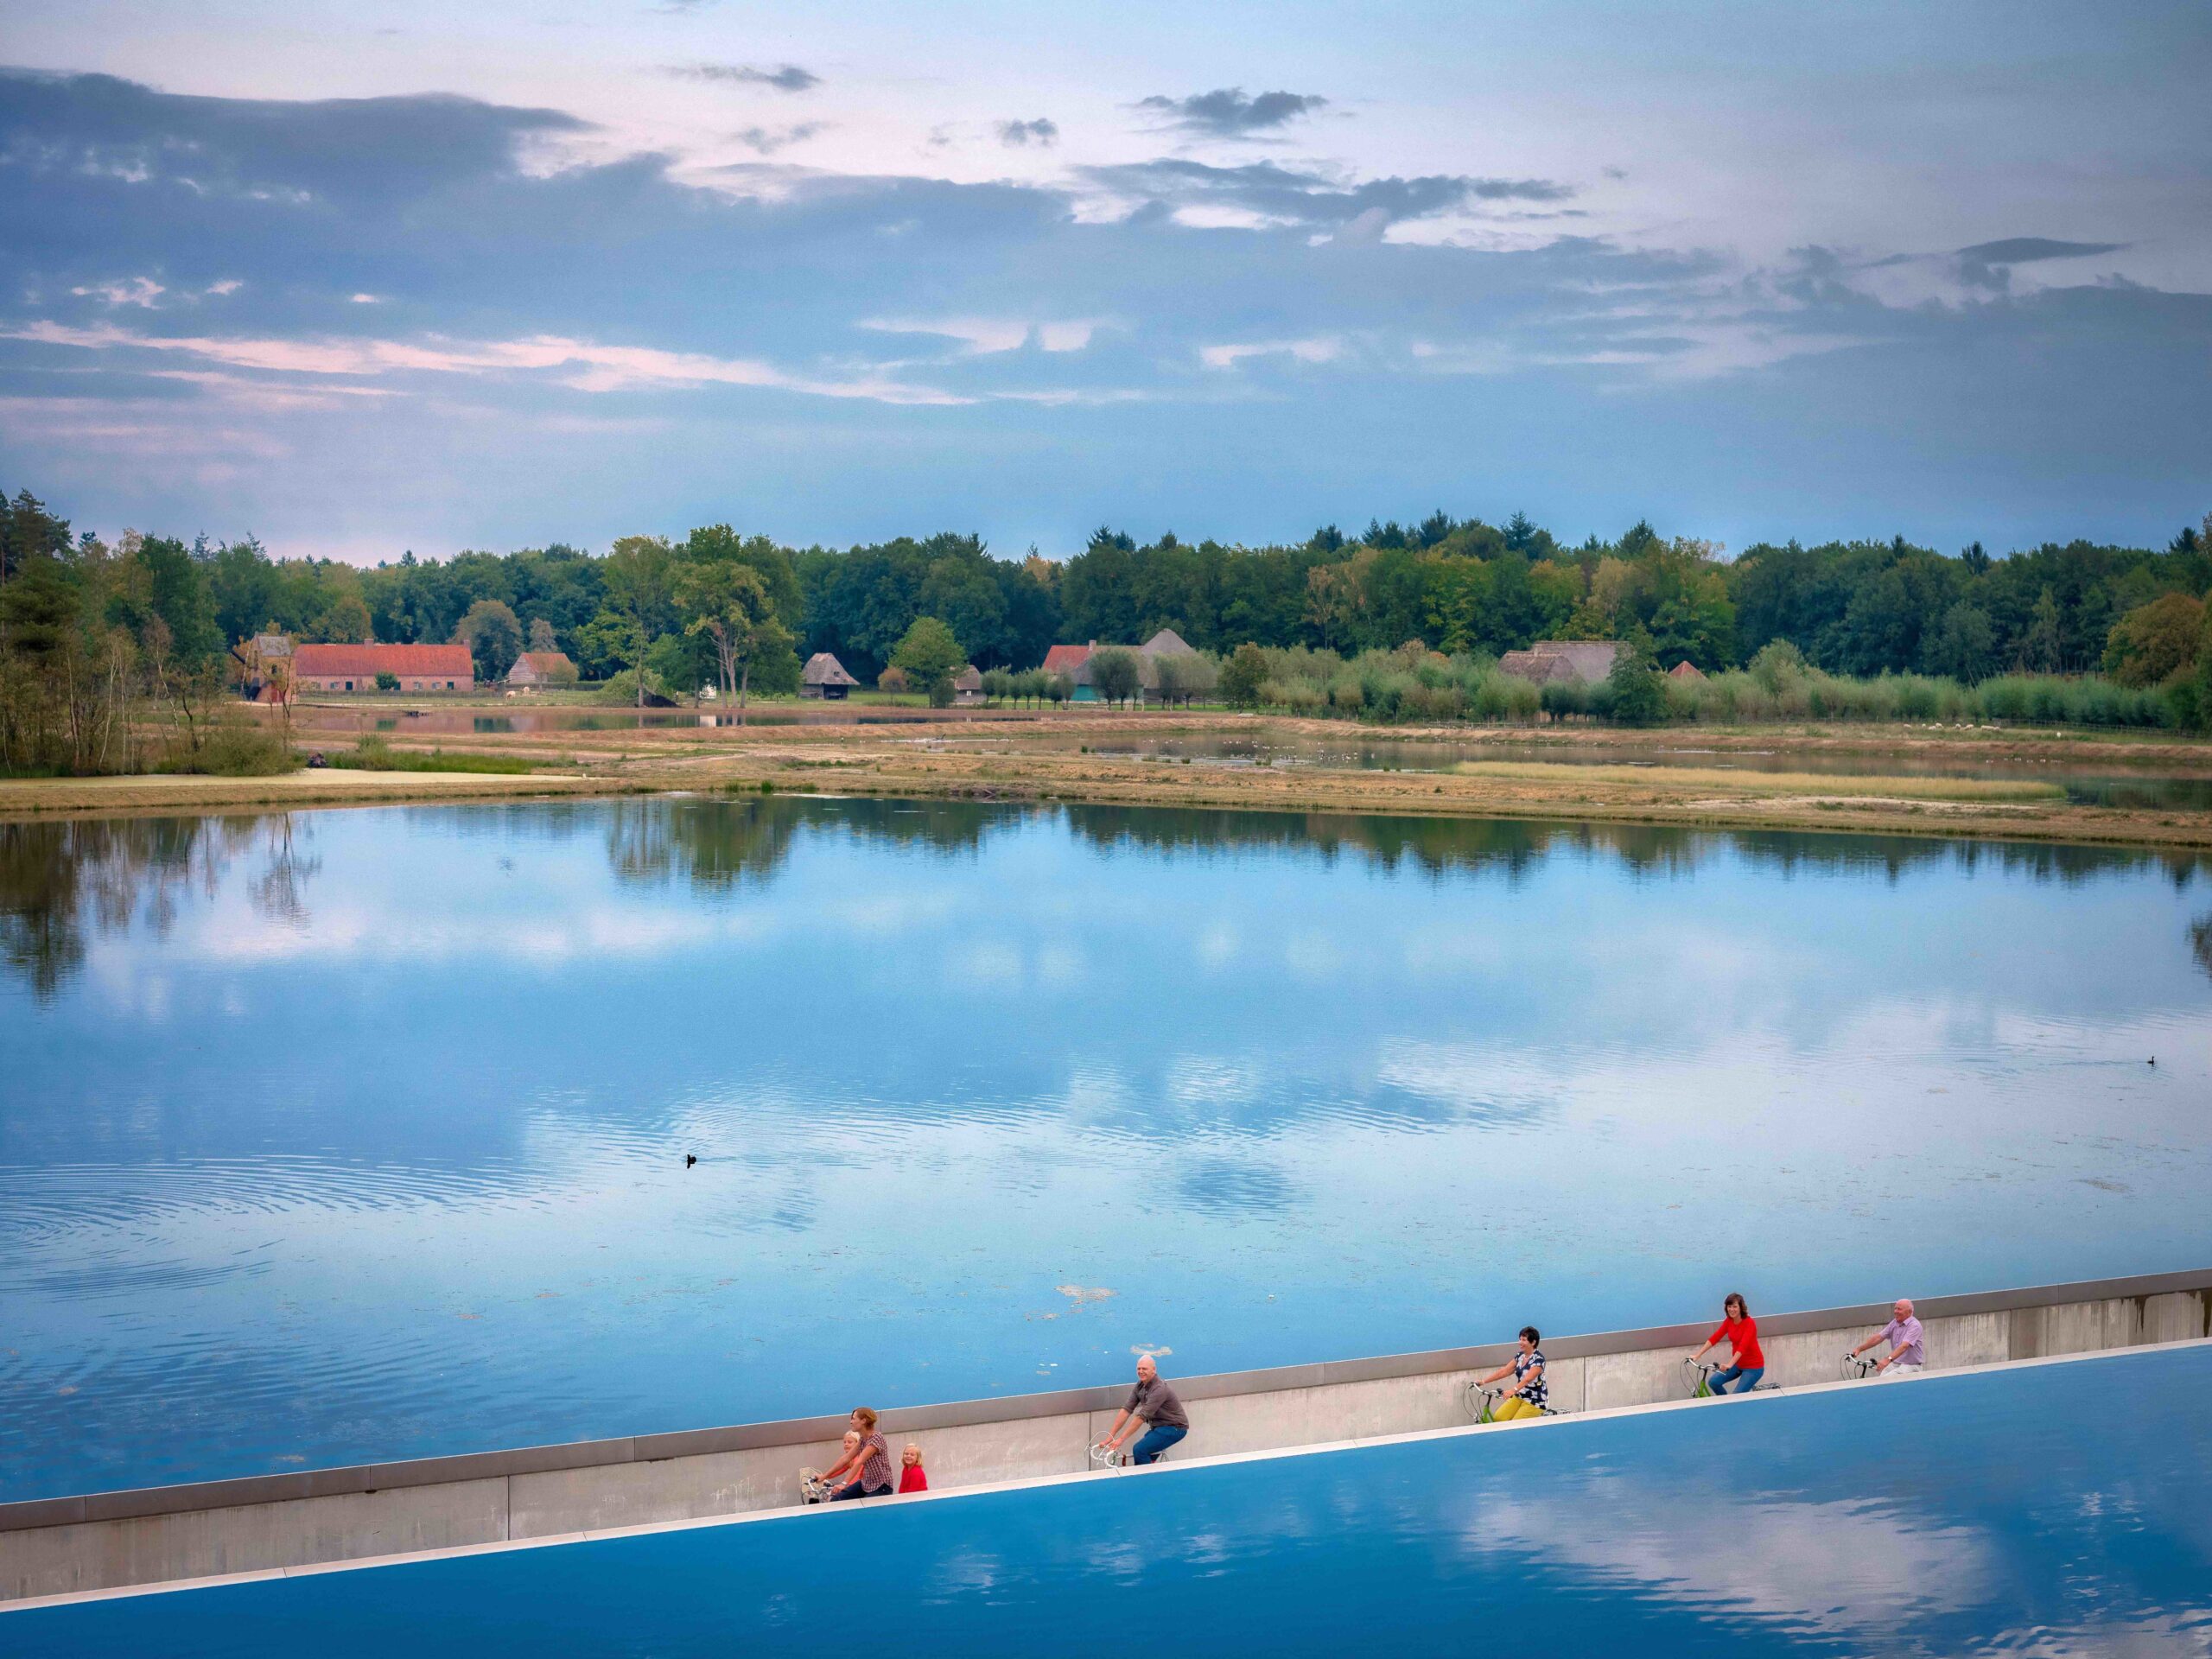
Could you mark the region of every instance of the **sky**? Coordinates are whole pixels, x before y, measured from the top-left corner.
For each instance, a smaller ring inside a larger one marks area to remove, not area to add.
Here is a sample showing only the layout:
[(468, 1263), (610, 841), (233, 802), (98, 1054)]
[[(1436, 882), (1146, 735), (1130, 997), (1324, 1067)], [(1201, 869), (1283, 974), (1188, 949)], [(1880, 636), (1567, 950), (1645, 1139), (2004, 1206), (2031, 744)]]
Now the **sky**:
[(727, 0), (78, 0), (0, 1), (0, 486), (32, 489), (83, 528), (260, 537), (272, 552), (369, 562), (729, 524), (798, 545), (974, 531), (1001, 556), (1071, 554), (1097, 525), (1258, 544), (1380, 517), (1529, 515), (1571, 541), (1635, 522), (1725, 543), (1899, 535), (1946, 550), (2086, 538), (2158, 545), (2212, 508), (2212, 17), (2202, 4), (1311, 4), (1021, 6), (998, 0), (775, 8)]

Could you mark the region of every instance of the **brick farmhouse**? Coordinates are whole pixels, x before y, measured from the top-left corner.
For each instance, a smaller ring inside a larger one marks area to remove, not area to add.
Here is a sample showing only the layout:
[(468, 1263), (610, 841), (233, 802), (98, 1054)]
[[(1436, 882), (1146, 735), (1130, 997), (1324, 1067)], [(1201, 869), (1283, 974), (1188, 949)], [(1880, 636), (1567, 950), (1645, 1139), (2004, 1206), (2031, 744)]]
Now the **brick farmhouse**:
[(376, 690), (378, 674), (394, 675), (400, 690), (409, 691), (464, 690), (474, 687), (474, 670), (470, 648), (462, 645), (375, 645), (304, 644), (295, 648), (293, 672), (295, 685), (302, 690), (347, 692)]

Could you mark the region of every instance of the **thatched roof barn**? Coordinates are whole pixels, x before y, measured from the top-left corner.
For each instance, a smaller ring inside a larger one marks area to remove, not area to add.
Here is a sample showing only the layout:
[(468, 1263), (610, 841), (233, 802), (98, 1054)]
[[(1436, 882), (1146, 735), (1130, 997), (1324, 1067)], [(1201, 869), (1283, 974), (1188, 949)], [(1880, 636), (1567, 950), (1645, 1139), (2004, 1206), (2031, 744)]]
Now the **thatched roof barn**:
[(1623, 647), (1618, 642), (1541, 640), (1525, 650), (1503, 652), (1498, 662), (1500, 671), (1539, 683), (1580, 682), (1592, 684), (1607, 678)]
[(851, 689), (860, 683), (831, 652), (821, 652), (810, 657), (804, 667), (800, 694), (803, 698), (844, 700)]

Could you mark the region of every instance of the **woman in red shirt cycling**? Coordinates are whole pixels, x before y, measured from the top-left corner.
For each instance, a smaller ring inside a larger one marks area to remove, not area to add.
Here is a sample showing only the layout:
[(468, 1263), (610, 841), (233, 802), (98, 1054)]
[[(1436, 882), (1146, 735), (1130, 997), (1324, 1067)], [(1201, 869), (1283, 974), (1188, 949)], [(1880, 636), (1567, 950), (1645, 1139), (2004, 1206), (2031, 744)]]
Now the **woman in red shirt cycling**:
[(1758, 1336), (1756, 1322), (1749, 1314), (1742, 1294), (1731, 1292), (1724, 1300), (1724, 1323), (1713, 1332), (1694, 1358), (1699, 1358), (1724, 1340), (1731, 1345), (1732, 1363), (1726, 1370), (1715, 1373), (1707, 1382), (1714, 1396), (1729, 1393), (1732, 1382), (1736, 1394), (1746, 1393), (1755, 1387), (1764, 1376), (1765, 1363)]

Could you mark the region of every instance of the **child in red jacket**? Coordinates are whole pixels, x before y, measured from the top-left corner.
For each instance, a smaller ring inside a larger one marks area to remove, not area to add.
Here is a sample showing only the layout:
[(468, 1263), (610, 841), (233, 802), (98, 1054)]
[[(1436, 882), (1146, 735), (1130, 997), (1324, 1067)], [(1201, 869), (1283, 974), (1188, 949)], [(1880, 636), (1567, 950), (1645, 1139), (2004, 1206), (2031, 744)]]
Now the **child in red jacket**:
[(898, 1490), (900, 1494), (928, 1491), (928, 1482), (921, 1460), (921, 1452), (918, 1444), (910, 1442), (905, 1446), (902, 1455), (902, 1472)]

